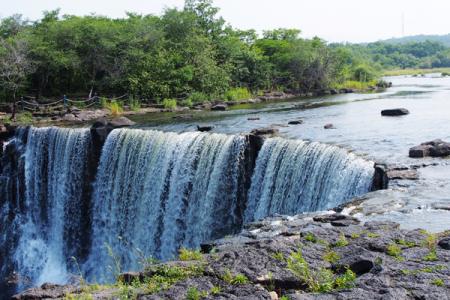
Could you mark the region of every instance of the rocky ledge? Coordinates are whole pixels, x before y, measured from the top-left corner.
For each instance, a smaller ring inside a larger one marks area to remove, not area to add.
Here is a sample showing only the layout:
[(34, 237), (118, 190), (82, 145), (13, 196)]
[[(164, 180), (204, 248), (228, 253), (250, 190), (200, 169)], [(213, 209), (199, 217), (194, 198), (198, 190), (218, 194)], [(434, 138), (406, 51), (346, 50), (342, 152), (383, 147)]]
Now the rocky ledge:
[(411, 231), (401, 230), (396, 222), (369, 222), (362, 224), (356, 218), (340, 214), (311, 215), (291, 217), (277, 217), (250, 224), (238, 235), (203, 244), (202, 251), (181, 250), (179, 259), (171, 262), (151, 264), (142, 272), (121, 274), (117, 284), (106, 286), (60, 286), (47, 284), (39, 288), (32, 289), (15, 296), (14, 299), (183, 299), (450, 299), (450, 233), (432, 234), (419, 229)]

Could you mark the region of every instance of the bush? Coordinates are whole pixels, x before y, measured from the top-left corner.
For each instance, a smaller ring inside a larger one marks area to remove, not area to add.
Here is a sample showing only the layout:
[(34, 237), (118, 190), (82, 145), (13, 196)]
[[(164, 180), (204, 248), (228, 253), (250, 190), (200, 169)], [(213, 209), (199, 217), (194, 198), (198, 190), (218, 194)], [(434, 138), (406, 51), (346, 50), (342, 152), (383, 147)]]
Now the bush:
[(189, 261), (198, 260), (202, 260), (203, 257), (199, 250), (190, 250), (183, 248), (182, 247), (179, 251), (179, 259), (182, 261)]
[(20, 113), (16, 114), (16, 123), (22, 124), (24, 125), (28, 125), (32, 124), (33, 120), (33, 117), (31, 112), (22, 112), (24, 113)]
[(192, 102), (193, 104), (198, 103), (202, 103), (210, 100), (210, 97), (204, 93), (198, 92), (195, 92), (191, 93), (187, 99), (187, 100)]
[(135, 111), (139, 111), (141, 107), (141, 104), (139, 100), (138, 99), (130, 98), (129, 100), (129, 104), (130, 110)]
[(225, 93), (225, 99), (228, 101), (236, 101), (248, 99), (252, 97), (252, 95), (248, 89), (246, 88), (235, 88), (230, 90)]
[(175, 99), (169, 99), (167, 98), (163, 100), (162, 103), (165, 109), (175, 109), (177, 106), (177, 100)]
[(123, 113), (123, 109), (122, 104), (116, 101), (117, 100), (112, 100), (109, 107), (110, 110), (112, 115), (115, 116), (121, 115)]

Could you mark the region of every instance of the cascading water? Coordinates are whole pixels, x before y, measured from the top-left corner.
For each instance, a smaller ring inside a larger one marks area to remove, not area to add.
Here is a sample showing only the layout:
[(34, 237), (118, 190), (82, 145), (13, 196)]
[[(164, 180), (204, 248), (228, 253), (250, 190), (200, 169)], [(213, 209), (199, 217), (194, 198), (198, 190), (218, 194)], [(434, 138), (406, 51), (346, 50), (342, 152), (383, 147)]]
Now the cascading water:
[(127, 270), (139, 268), (137, 264), (139, 257), (152, 255), (161, 259), (171, 258), (181, 246), (193, 248), (199, 246), (200, 242), (235, 230), (240, 223), (239, 200), (238, 194), (240, 166), (244, 158), (245, 140), (244, 136), (230, 136), (218, 134), (188, 133), (179, 134), (154, 131), (132, 130), (121, 129), (113, 131), (108, 137), (103, 149), (93, 195), (93, 221), (92, 236), (94, 236), (90, 258), (87, 264), (90, 273), (96, 280), (103, 281), (108, 263), (100, 267), (98, 261), (112, 263), (105, 248), (107, 246), (110, 252), (120, 256), (123, 268)]
[(25, 151), (22, 155), (24, 166), (23, 173), (25, 189), (22, 196), (17, 197), (17, 203), (12, 208), (16, 213), (10, 225), (16, 231), (11, 239), (15, 240), (15, 250), (9, 262), (21, 277), (21, 285), (38, 284), (49, 281), (59, 283), (67, 281), (67, 263), (71, 256), (80, 256), (80, 244), (83, 240), (81, 231), (85, 227), (83, 214), (89, 209), (82, 204), (84, 181), (88, 162), (87, 155), (90, 143), (90, 133), (87, 129), (30, 128), (27, 132)]
[(259, 153), (252, 179), (252, 183), (249, 193), (247, 207), (244, 218), (246, 223), (275, 214), (293, 215), (302, 212), (323, 210), (337, 206), (345, 201), (369, 191), (371, 187), (374, 173), (373, 163), (362, 159), (340, 148), (315, 142), (311, 143), (301, 141), (278, 138), (272, 138), (265, 141)]
[(132, 129), (116, 129), (109, 134), (103, 146), (100, 159), (96, 158), (93, 139), (88, 129), (32, 128), (28, 130), (19, 130), (10, 145), (18, 156), (10, 155), (10, 167), (2, 166), (1, 189), (7, 198), (0, 201), (0, 220), (3, 231), (0, 241), (1, 273), (17, 271), (22, 280), (26, 278), (34, 285), (44, 282), (65, 282), (76, 269), (70, 257), (76, 258), (83, 274), (90, 280), (101, 282), (110, 280), (114, 274), (107, 268), (119, 260), (123, 271), (137, 269), (141, 258), (151, 256), (163, 260), (172, 258), (180, 247), (197, 248), (202, 241), (217, 238), (239, 231), (244, 223), (275, 214), (293, 214), (332, 207), (370, 190), (374, 172), (373, 164), (337, 147), (322, 144), (276, 138), (266, 139), (259, 150), (248, 136), (199, 133), (195, 132), (177, 134), (157, 131)]

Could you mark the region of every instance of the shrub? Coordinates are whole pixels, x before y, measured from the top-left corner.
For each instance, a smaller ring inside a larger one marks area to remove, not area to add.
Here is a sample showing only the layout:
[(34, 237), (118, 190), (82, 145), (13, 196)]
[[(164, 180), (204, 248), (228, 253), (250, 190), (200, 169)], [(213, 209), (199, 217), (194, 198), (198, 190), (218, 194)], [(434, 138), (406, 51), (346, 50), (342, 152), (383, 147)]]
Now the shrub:
[(395, 244), (392, 243), (388, 245), (387, 249), (387, 253), (388, 255), (396, 258), (400, 258), (402, 252), (400, 247)]
[(317, 242), (317, 238), (316, 237), (313, 233), (309, 232), (305, 235), (305, 240), (310, 241), (310, 242), (315, 243)]
[(251, 98), (252, 96), (249, 90), (246, 88), (240, 87), (242, 88), (235, 88), (228, 90), (225, 94), (225, 99), (228, 101), (237, 101)]
[(24, 113), (20, 113), (16, 114), (16, 122), (20, 124), (27, 125), (28, 125), (32, 124), (33, 120), (33, 117), (31, 112), (22, 112)]
[(187, 99), (187, 100), (192, 102), (193, 104), (198, 103), (200, 103), (211, 100), (209, 99), (211, 98), (207, 95), (203, 93), (199, 92), (195, 92), (191, 93)]
[(437, 278), (433, 280), (432, 283), (433, 285), (441, 287), (445, 285), (444, 281), (442, 280), (444, 279)]
[(437, 256), (436, 251), (434, 248), (433, 250), (429, 250), (431, 251), (425, 256), (424, 256), (423, 260), (426, 261), (438, 261), (438, 257)]
[(349, 244), (344, 234), (342, 232), (339, 236), (339, 238), (334, 245), (336, 247), (343, 247), (348, 245)]
[(112, 115), (115, 116), (121, 115), (123, 112), (123, 108), (121, 104), (122, 103), (117, 102), (116, 100), (112, 100), (110, 104), (110, 110)]
[(238, 274), (234, 276), (233, 275), (230, 271), (231, 270), (226, 270), (224, 274), (222, 276), (222, 280), (223, 280), (228, 283), (231, 284), (235, 285), (246, 284), (250, 281), (248, 279), (245, 275), (241, 274)]
[(179, 258), (181, 261), (185, 261), (202, 260), (202, 255), (199, 250), (190, 250), (183, 248), (182, 247), (179, 251)]
[(336, 263), (340, 258), (340, 257), (341, 256), (334, 251), (330, 250), (323, 255), (323, 259), (328, 262), (332, 263)]
[(165, 109), (175, 109), (177, 106), (177, 100), (175, 99), (169, 99), (167, 98), (163, 100), (162, 103)]
[(132, 111), (139, 111), (141, 107), (141, 104), (139, 100), (138, 99), (130, 98), (129, 101), (129, 106)]

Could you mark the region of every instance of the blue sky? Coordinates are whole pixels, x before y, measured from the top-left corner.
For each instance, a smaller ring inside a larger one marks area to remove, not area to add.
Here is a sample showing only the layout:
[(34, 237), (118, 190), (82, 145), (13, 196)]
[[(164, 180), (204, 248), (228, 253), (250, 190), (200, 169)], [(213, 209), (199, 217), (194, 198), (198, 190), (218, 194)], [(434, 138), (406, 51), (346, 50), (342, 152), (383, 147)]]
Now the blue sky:
[[(214, 0), (215, 5), (221, 8), (221, 14), (232, 26), (243, 29), (254, 28), (258, 30), (269, 29), (284, 27), (301, 29), (304, 37), (311, 37), (316, 35), (330, 41), (340, 41), (365, 42), (394, 37), (402, 36), (402, 14), (405, 21), (405, 35), (422, 34), (445, 34), (450, 33), (450, 0), (379, 0), (375, 1), (357, 0)], [(60, 8), (63, 14), (85, 15), (92, 13), (114, 17), (123, 17), (125, 10), (145, 14), (160, 14), (165, 7), (183, 7), (184, 0), (128, 0), (124, 1), (109, 0), (0, 0), (0, 17), (5, 17), (15, 13), (19, 13), (32, 20), (42, 17), (42, 11)]]

